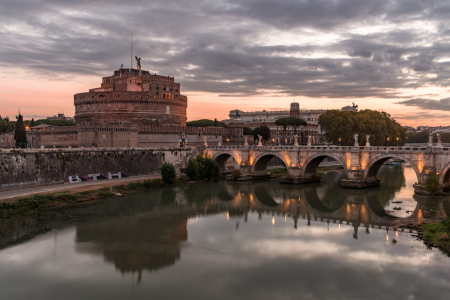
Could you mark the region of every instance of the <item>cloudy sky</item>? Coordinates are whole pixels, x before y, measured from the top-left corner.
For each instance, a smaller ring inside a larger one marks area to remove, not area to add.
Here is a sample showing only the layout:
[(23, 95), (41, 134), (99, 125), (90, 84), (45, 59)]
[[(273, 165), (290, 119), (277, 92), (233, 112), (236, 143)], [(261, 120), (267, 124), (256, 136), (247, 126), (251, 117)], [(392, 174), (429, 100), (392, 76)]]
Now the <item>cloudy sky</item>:
[(199, 0), (193, 1), (161, 0), (143, 1), (91, 0), (0, 0), (0, 114), (14, 117), (19, 107), (26, 118), (40, 118), (62, 112), (69, 116), (74, 114), (73, 95), (100, 85), (101, 77), (110, 75), (123, 63), (125, 68), (130, 66), (130, 35), (133, 34), (133, 53), (142, 57), (143, 68), (160, 74), (174, 76), (181, 85), (182, 93), (189, 97), (188, 119), (211, 118), (225, 119), (231, 109), (254, 110), (287, 109), (294, 98), (306, 109), (321, 108), (335, 109), (356, 102), (359, 107), (387, 111), (404, 125), (440, 124), (449, 125), (446, 119), (450, 114), (450, 1), (404, 0), (395, 1), (373, 0)]

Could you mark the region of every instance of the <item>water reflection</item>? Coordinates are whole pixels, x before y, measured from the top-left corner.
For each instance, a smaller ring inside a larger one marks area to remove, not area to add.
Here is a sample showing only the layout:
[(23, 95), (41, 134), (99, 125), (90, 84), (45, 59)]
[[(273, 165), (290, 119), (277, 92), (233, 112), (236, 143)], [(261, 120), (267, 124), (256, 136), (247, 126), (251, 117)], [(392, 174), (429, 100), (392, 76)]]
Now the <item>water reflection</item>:
[[(226, 182), (162, 188), (106, 200), (67, 210), (63, 213), (78, 219), (74, 224), (56, 219), (41, 224), (47, 227), (67, 228), (67, 233), (61, 233), (57, 243), (52, 243), (53, 235), (43, 236), (40, 243), (27, 242), (0, 252), (0, 298), (27, 298), (31, 295), (44, 299), (54, 298), (55, 287), (60, 287), (67, 299), (95, 299), (101, 290), (102, 297), (110, 299), (130, 298), (127, 293), (131, 287), (133, 297), (165, 299), (190, 297), (198, 299), (264, 299), (304, 297), (312, 299), (444, 299), (450, 290), (442, 279), (450, 275), (441, 265), (448, 262), (436, 249), (428, 250), (405, 229), (405, 225), (444, 218), (450, 214), (450, 199), (433, 202), (427, 197), (412, 197), (407, 168), (382, 168), (380, 172), (381, 187), (362, 190), (341, 189), (338, 185), (343, 172), (326, 173), (323, 183), (300, 185), (281, 185), (275, 180), (242, 183)], [(391, 212), (392, 201), (403, 201), (401, 205), (410, 205), (412, 211), (403, 217)], [(59, 261), (47, 256), (48, 249), (65, 257)], [(134, 285), (122, 284), (123, 278), (133, 280)], [(28, 286), (26, 290), (18, 288), (19, 284)]]

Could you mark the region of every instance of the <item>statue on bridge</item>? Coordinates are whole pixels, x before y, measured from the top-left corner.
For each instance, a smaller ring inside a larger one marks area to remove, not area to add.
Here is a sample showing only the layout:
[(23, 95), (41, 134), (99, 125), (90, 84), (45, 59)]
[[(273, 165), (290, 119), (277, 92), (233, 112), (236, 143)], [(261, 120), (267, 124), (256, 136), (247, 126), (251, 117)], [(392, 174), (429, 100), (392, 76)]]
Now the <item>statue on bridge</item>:
[(298, 136), (296, 135), (294, 135), (294, 146), (297, 147), (298, 147)]
[(370, 135), (366, 135), (366, 143), (365, 147), (370, 147), (371, 146), (370, 143)]
[(437, 139), (438, 139), (436, 148), (437, 147), (441, 148), (442, 147), (441, 140), (441, 136), (439, 132), (435, 135), (437, 135)]
[(136, 61), (137, 65), (137, 69), (140, 70), (141, 68), (141, 62), (140, 64), (141, 60), (141, 57), (139, 57), (135, 56)]
[(433, 135), (431, 133), (427, 136), (429, 137), (428, 144), (428, 146), (431, 147), (433, 146)]
[(359, 147), (358, 138), (359, 136), (356, 132), (353, 137), (354, 139), (354, 145), (355, 147)]
[(222, 146), (222, 142), (223, 138), (224, 137), (220, 136), (218, 138), (218, 146)]
[(262, 141), (262, 136), (258, 134), (257, 137), (258, 135), (258, 146), (263, 146)]

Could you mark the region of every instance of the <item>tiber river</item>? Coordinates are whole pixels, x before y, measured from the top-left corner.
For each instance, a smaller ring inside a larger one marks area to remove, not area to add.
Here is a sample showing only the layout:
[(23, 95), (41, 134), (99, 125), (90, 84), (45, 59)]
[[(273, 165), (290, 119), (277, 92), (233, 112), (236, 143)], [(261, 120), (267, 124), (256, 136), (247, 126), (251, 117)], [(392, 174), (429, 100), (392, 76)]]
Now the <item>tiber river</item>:
[[(450, 214), (450, 201), (445, 199), (428, 206), (423, 203), (431, 198), (413, 196), (412, 184), (417, 180), (414, 171), (406, 165), (398, 166), (383, 166), (380, 170), (381, 187), (362, 190), (340, 189), (338, 184), (343, 172), (328, 172), (321, 183), (295, 186), (278, 184), (278, 179), (240, 183), (219, 182), (156, 189), (130, 195), (126, 197), (104, 200), (74, 208), (52, 213), (36, 225), (19, 224), (1, 237), (0, 264), (0, 299), (122, 299), (388, 299), (450, 299), (450, 258), (434, 247), (430, 249), (415, 237), (414, 232), (401, 226)], [(35, 236), (31, 231), (45, 227), (52, 229)]]

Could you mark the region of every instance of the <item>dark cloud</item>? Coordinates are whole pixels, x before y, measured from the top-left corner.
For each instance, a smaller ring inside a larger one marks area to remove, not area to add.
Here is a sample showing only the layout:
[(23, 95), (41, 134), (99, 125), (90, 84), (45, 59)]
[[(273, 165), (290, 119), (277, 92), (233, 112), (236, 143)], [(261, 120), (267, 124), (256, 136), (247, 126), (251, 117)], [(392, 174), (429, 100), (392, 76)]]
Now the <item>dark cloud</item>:
[(450, 111), (450, 98), (446, 98), (438, 100), (434, 100), (419, 98), (415, 98), (417, 99), (413, 99), (397, 102), (397, 104), (399, 104), (407, 106), (412, 106), (420, 108), (426, 110), (435, 110), (446, 111)]
[(449, 56), (450, 41), (444, 38), (450, 29), (450, 5), (449, 1), (373, 0), (289, 0), (279, 1), (257, 0), (194, 1), (164, 0), (145, 1), (91, 0), (72, 1), (56, 0), (3, 0), (0, 12), (0, 65), (4, 71), (18, 67), (54, 80), (70, 80), (78, 75), (106, 76), (123, 64), (127, 68), (130, 64), (130, 34), (134, 34), (134, 53), (141, 56), (144, 68), (162, 74), (175, 76), (185, 91), (203, 91), (226, 95), (243, 96), (273, 94), (287, 94), (312, 97), (349, 98), (377, 97), (382, 98), (403, 98), (401, 88), (413, 89), (428, 86), (447, 87), (450, 83), (450, 63), (440, 59)]

